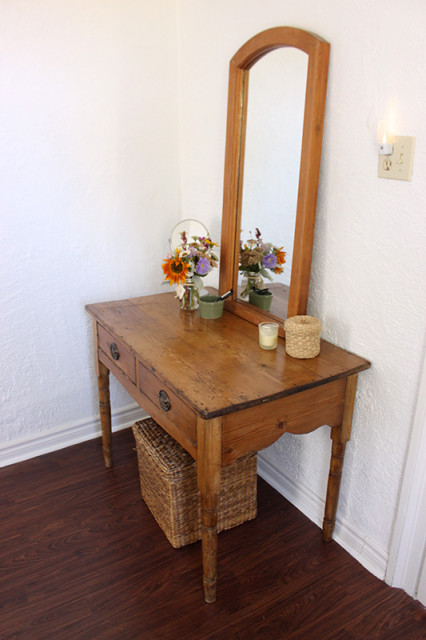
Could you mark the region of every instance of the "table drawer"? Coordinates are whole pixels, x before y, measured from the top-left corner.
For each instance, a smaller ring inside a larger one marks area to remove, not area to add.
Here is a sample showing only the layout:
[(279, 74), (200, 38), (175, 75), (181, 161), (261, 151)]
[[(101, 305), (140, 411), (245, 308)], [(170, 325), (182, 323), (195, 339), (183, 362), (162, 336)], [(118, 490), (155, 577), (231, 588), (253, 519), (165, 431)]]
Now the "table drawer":
[(131, 381), (135, 383), (136, 379), (136, 369), (135, 358), (125, 346), (111, 334), (98, 324), (98, 333), (99, 347), (113, 363), (125, 373)]
[(139, 362), (139, 389), (154, 405), (155, 409), (150, 409), (151, 416), (161, 424), (162, 418), (172, 421), (176, 426), (180, 430), (194, 442), (196, 442), (197, 425), (196, 414), (183, 401), (152, 373)]

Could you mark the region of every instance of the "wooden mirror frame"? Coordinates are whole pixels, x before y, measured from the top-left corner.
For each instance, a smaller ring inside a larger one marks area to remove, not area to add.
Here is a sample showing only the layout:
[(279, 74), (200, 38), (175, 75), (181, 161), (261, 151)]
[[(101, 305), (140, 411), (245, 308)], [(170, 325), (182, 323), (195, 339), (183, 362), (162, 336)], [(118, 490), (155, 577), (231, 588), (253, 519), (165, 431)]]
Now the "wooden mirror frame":
[(262, 57), (269, 52), (280, 47), (294, 47), (308, 54), (308, 65), (297, 204), (293, 256), (287, 313), (286, 317), (306, 314), (309, 286), (319, 177), (330, 46), (324, 39), (312, 33), (292, 27), (276, 27), (262, 32), (247, 41), (230, 60), (225, 163), (223, 209), (221, 243), (219, 289), (221, 294), (233, 288), (233, 296), (224, 302), (227, 310), (256, 324), (269, 319), (280, 322), (280, 335), (283, 335), (283, 319), (237, 298), (242, 198), (247, 111), (249, 69)]

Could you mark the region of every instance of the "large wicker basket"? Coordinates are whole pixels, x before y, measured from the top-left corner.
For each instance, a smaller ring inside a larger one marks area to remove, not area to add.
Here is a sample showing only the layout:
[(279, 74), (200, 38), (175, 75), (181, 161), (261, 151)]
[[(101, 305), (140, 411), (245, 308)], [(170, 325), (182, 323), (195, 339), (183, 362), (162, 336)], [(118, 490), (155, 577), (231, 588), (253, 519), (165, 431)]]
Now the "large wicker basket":
[(320, 352), (320, 339), (321, 323), (319, 319), (311, 316), (303, 315), (290, 317), (284, 321), (286, 348), (286, 353), (294, 358), (305, 359), (316, 357)]
[[(142, 497), (172, 546), (176, 548), (190, 544), (201, 538), (200, 514), (200, 501), (198, 488), (196, 463), (191, 456), (152, 419), (148, 418), (137, 422), (132, 427), (137, 450), (140, 484)], [(255, 452), (246, 455), (221, 470), (221, 488), (218, 507), (218, 531), (225, 530), (257, 517), (257, 456)]]

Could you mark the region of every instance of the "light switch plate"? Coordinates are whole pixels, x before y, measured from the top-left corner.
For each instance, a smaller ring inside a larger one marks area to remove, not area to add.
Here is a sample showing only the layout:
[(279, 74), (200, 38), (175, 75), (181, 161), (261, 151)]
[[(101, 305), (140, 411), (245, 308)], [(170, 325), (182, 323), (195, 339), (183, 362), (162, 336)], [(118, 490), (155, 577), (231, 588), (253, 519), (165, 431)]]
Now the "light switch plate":
[(393, 153), (388, 155), (379, 154), (378, 177), (383, 178), (410, 181), (412, 176), (413, 161), (415, 142), (415, 138), (407, 136), (396, 136), (393, 148)]

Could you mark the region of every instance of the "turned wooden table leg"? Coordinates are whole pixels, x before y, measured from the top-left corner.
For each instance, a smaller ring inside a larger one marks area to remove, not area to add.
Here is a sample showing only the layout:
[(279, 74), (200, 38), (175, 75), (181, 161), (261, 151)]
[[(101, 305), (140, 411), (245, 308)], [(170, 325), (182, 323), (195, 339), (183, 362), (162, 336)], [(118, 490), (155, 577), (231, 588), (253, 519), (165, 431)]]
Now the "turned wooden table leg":
[(221, 461), (221, 435), (222, 429), (221, 418), (215, 418), (211, 420), (204, 420), (198, 417), (197, 426), (197, 461), (198, 481), (201, 497), (201, 525), (202, 545), (204, 598), (207, 603), (213, 603), (216, 599), (217, 569), (217, 508), (220, 489)]
[(103, 363), (99, 361), (98, 366), (98, 381), (99, 399), (100, 415), (102, 431), (102, 440), (104, 461), (106, 467), (112, 467), (112, 447), (111, 424), (110, 388), (109, 383), (109, 371)]
[(203, 496), (201, 500), (202, 542), (203, 572), (203, 582), (204, 598), (207, 603), (213, 603), (216, 599), (217, 575), (217, 500), (214, 496), (212, 500)]
[(345, 448), (345, 443), (340, 442), (340, 428), (334, 428), (332, 431), (332, 450), (329, 475), (325, 510), (323, 524), (323, 537), (324, 541), (329, 541), (332, 539), (335, 523), (342, 471)]
[(353, 411), (356, 392), (357, 374), (351, 376), (347, 378), (342, 424), (337, 427), (333, 427), (331, 431), (332, 446), (328, 484), (323, 526), (323, 537), (324, 541), (331, 541), (334, 529), (339, 495), (342, 472), (346, 443), (350, 439)]

